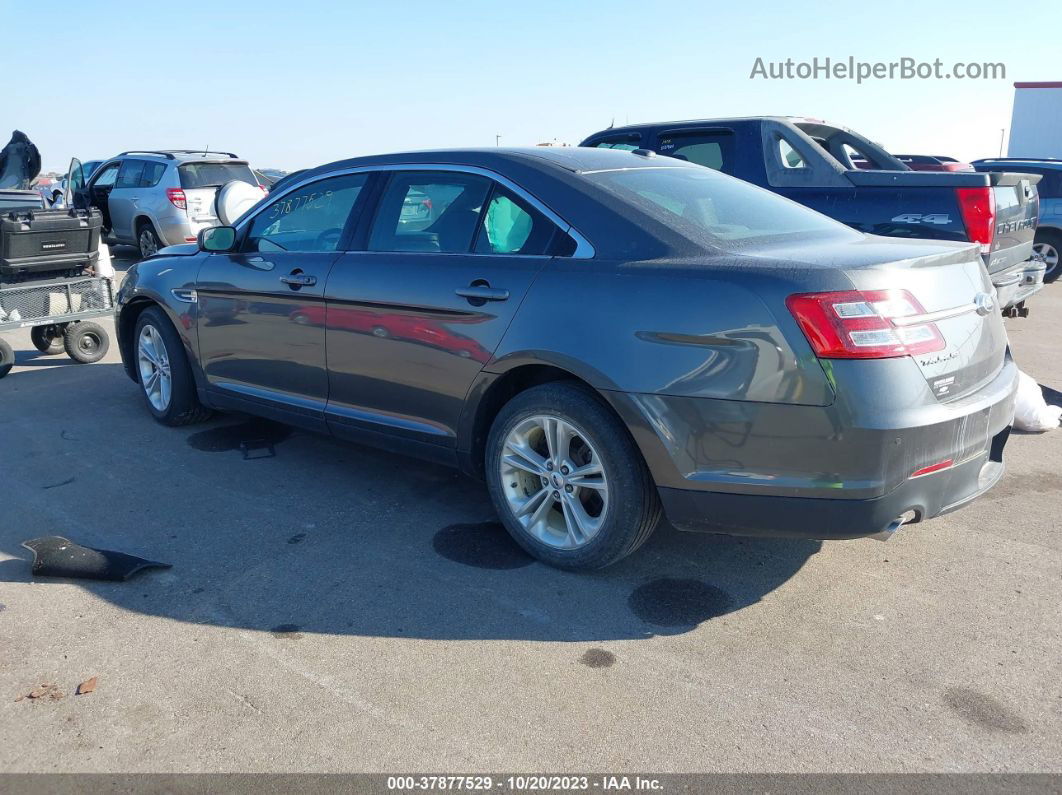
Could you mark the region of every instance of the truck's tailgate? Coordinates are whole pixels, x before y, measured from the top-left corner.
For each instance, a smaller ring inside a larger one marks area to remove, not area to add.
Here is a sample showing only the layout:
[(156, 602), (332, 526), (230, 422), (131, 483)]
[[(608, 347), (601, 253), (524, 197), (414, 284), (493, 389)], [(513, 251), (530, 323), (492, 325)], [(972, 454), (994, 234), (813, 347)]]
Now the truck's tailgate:
[(997, 172), (989, 172), (994, 200), (996, 216), (996, 226), (987, 262), (988, 271), (994, 275), (1027, 261), (1031, 256), (1039, 209), (1039, 201), (1036, 186), (1041, 179), (1041, 175)]

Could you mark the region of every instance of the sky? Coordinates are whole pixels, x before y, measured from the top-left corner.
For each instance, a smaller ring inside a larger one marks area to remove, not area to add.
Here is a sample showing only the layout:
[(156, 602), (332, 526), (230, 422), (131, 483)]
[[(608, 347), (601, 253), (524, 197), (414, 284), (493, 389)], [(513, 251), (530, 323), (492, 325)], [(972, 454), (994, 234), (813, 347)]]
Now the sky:
[[(346, 157), (392, 151), (469, 146), (524, 146), (552, 140), (575, 144), (589, 134), (615, 124), (743, 115), (811, 116), (848, 126), (897, 153), (943, 154), (968, 159), (999, 154), (1001, 130), (1009, 127), (1015, 81), (1062, 81), (1062, 63), (1048, 63), (1055, 49), (1041, 33), (1062, 29), (1062, 5), (1056, 0), (1027, 0), (1014, 6), (980, 0), (923, 2), (802, 3), (784, 2), (605, 2), (503, 1), (285, 2), (233, 0), (212, 4), (0, 0), (4, 30), (0, 71), (5, 77), (0, 112), (0, 137), (20, 128), (38, 145), (45, 170), (65, 170), (71, 156), (97, 160), (127, 149), (203, 148), (235, 152), (257, 167), (296, 169)], [(941, 60), (947, 72), (955, 62), (1003, 63), (1007, 76), (990, 80), (750, 80), (757, 57), (769, 62), (851, 58), (862, 61)]]

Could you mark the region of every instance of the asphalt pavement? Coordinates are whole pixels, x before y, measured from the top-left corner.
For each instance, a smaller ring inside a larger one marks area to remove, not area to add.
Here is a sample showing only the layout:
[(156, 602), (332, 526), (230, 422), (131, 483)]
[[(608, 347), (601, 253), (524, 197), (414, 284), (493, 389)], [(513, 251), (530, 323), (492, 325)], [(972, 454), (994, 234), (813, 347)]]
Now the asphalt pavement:
[[(0, 771), (599, 771), (1061, 771), (1062, 767), (1062, 538), (1062, 432), (1013, 435), (1007, 451), (1008, 474), (987, 496), (955, 514), (904, 529), (889, 543), (764, 540), (684, 534), (663, 526), (638, 554), (599, 574), (569, 574), (532, 561), (499, 529), (482, 485), (440, 467), (236, 416), (221, 416), (202, 426), (170, 430), (153, 422), (113, 349), (103, 362), (87, 366), (33, 352), (26, 334), (17, 334), (17, 366), (0, 387)], [(119, 582), (33, 578), (24, 541), (47, 534), (172, 564)], [(1050, 390), (1062, 390), (1062, 284), (1034, 299), (1031, 318), (1006, 321), (1018, 364)], [(75, 696), (75, 687), (93, 676), (95, 691)], [(27, 697), (43, 684), (55, 685), (43, 698)]]

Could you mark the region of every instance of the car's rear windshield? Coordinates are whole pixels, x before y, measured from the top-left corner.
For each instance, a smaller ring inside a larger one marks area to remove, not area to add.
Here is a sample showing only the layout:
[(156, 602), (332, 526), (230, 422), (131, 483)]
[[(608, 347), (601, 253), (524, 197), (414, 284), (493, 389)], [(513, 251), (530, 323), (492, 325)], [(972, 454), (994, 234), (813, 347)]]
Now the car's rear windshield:
[(699, 234), (706, 234), (721, 248), (752, 241), (768, 243), (771, 239), (803, 234), (841, 234), (852, 231), (836, 221), (796, 203), (750, 184), (706, 168), (682, 168), (662, 167), (593, 172), (585, 175), (607, 190), (629, 201), (666, 224), (680, 228), (692, 226)]
[(182, 188), (187, 189), (219, 187), (233, 181), (242, 181), (252, 185), (259, 185), (253, 173), (248, 164), (232, 162), (226, 163), (216, 163), (205, 162), (181, 164), (178, 168)]

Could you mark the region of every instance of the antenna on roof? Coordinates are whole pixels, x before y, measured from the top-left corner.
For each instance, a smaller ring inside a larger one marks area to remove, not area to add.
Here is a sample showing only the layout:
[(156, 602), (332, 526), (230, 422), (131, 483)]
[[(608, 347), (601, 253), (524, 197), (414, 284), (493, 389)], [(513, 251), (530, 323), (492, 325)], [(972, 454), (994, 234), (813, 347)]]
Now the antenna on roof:
[(203, 152), (204, 156), (206, 156), (209, 152), (209, 143), (205, 148)]
[(613, 116), (607, 129), (613, 129), (615, 124), (615, 117)]

